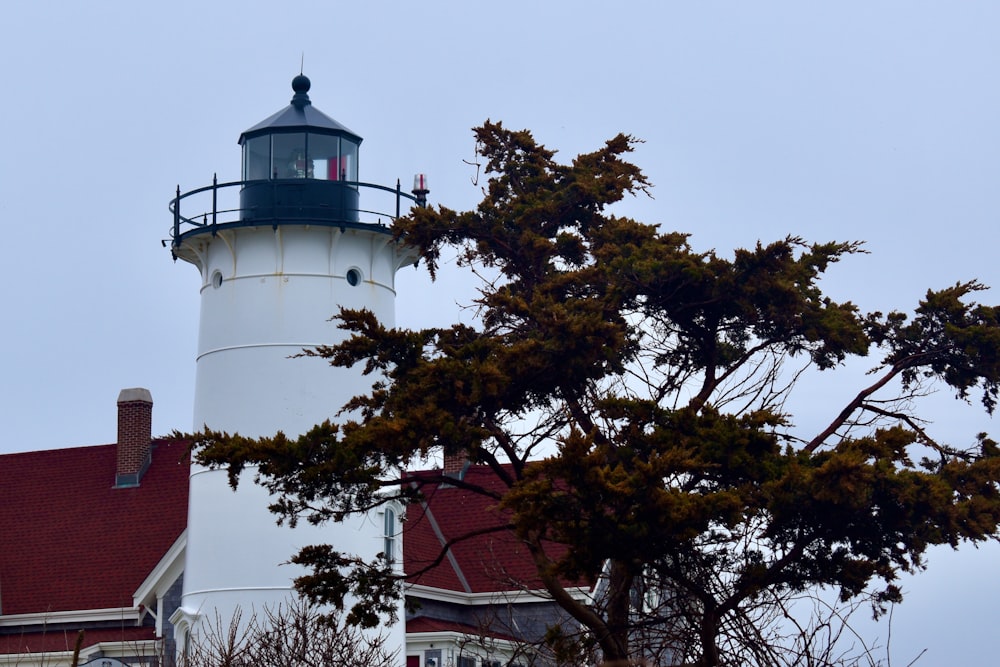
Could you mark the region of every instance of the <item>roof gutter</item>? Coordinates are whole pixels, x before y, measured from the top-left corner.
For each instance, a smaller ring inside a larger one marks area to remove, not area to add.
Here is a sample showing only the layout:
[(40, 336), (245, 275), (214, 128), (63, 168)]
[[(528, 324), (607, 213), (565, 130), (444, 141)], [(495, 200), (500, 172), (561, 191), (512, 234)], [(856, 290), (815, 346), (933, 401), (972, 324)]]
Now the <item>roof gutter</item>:
[(24, 626), (41, 626), (68, 623), (111, 622), (130, 621), (138, 625), (141, 613), (137, 607), (121, 607), (100, 609), (42, 612), (5, 615), (0, 618), (0, 628)]

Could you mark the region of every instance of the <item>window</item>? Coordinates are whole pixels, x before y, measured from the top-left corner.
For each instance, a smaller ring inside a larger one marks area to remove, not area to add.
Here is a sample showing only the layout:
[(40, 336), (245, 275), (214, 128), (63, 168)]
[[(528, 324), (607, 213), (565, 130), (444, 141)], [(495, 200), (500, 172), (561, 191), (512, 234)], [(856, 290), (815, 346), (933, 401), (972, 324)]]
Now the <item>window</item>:
[(272, 134), (272, 153), (271, 174), (273, 178), (283, 179), (288, 178), (311, 178), (313, 170), (312, 161), (307, 159), (306, 152), (306, 134), (302, 133)]
[(457, 663), (457, 667), (476, 667), (476, 659), (473, 657), (463, 656), (459, 656)]
[(384, 514), (384, 546), (383, 551), (388, 562), (395, 562), (396, 540), (396, 514), (393, 509), (386, 507)]
[(279, 132), (247, 139), (243, 146), (243, 180), (285, 179), (311, 179), (341, 181), (358, 181), (358, 143), (350, 139), (328, 134), (296, 132)]
[(244, 145), (244, 180), (264, 180), (270, 178), (269, 167), (270, 155), (270, 136), (264, 135), (247, 140)]
[(346, 138), (341, 142), (341, 160), (340, 167), (342, 180), (351, 181), (358, 181), (358, 144)]
[(336, 136), (322, 135), (309, 133), (309, 156), (314, 166), (314, 178), (321, 180), (342, 180), (340, 162), (340, 138)]

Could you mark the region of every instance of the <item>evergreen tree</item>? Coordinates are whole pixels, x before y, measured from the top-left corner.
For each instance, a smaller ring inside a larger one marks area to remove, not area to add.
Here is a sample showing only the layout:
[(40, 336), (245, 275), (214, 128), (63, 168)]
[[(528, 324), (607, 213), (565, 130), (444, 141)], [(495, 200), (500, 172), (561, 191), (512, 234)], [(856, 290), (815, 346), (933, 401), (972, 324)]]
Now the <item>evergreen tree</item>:
[[(410, 465), (438, 454), (464, 454), (503, 481), (498, 529), (511, 532), (527, 547), (548, 595), (584, 630), (583, 638), (564, 627), (549, 632), (553, 646), (591, 641), (607, 661), (625, 664), (654, 655), (686, 664), (782, 663), (783, 655), (769, 633), (791, 597), (818, 588), (835, 588), (844, 602), (871, 594), (877, 611), (901, 599), (898, 576), (923, 568), (927, 547), (995, 538), (1000, 514), (1000, 449), (985, 434), (968, 443), (943, 443), (930, 435), (920, 399), (933, 383), (949, 387), (961, 401), (976, 397), (989, 413), (995, 408), (1000, 376), (1000, 328), (996, 309), (972, 302), (984, 286), (972, 280), (927, 293), (913, 313), (867, 313), (823, 295), (818, 281), (832, 263), (864, 250), (858, 242), (811, 243), (792, 237), (735, 251), (731, 258), (692, 249), (688, 236), (608, 213), (608, 206), (650, 187), (640, 170), (626, 159), (636, 140), (621, 135), (563, 165), (528, 133), (489, 122), (476, 130), (489, 179), (475, 211), (419, 208), (394, 223), (396, 237), (417, 248), (432, 277), (447, 253), (457, 252), (460, 266), (482, 280), (475, 324), (413, 330), (384, 328), (368, 311), (342, 311), (339, 325), (354, 336), (341, 345), (306, 351), (340, 367), (362, 366), (373, 382), (372, 391), (350, 401), (338, 424), (325, 422), (301, 437), (252, 439), (207, 431), (195, 437), (200, 462), (229, 467), (234, 484), (244, 466), (258, 465), (258, 480), (275, 494), (274, 512), (289, 520), (332, 521), (395, 499), (415, 500), (423, 484), (442, 481), (432, 474), (407, 475)], [(359, 600), (348, 620), (372, 626), (401, 589), (385, 562), (364, 563), (327, 545), (304, 549), (294, 560), (314, 569), (298, 586), (317, 600), (343, 605), (349, 592)], [(872, 355), (873, 373), (847, 405), (827, 404), (830, 422), (814, 433), (796, 427), (785, 407), (804, 365), (833, 374), (851, 357)], [(582, 581), (597, 585), (601, 599), (582, 602), (566, 590)]]

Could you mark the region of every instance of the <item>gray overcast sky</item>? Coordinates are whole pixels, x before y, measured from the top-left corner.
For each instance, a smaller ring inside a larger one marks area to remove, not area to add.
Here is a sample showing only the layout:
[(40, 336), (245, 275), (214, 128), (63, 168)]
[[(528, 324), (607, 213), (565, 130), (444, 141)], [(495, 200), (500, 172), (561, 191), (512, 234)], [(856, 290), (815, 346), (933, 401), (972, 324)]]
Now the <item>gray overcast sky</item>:
[[(3, 317), (0, 398), (5, 429), (0, 452), (106, 443), (115, 440), (115, 400), (121, 387), (144, 386), (153, 393), (155, 432), (191, 427), (199, 281), (193, 266), (172, 263), (161, 245), (171, 221), (166, 206), (177, 184), (184, 190), (239, 177), (238, 134), (287, 104), (303, 52), (314, 105), (362, 135), (361, 180), (390, 184), (420, 171), (429, 174), (432, 200), (460, 210), (476, 204), (471, 127), (488, 118), (528, 129), (567, 159), (622, 131), (645, 140), (633, 157), (655, 183), (654, 198), (627, 201), (619, 212), (693, 234), (692, 245), (726, 254), (734, 247), (797, 233), (811, 240), (865, 239), (872, 254), (836, 265), (826, 285), (836, 298), (851, 298), (867, 309), (910, 308), (925, 290), (972, 278), (1000, 286), (996, 261), (1000, 171), (999, 3), (898, 1), (833, 3), (773, 2), (377, 2), (53, 2), (9, 3), (0, 15), (0, 69), (3, 83), (0, 205)], [(995, 571), (1000, 549), (933, 552), (928, 575), (907, 584), (910, 599), (895, 613), (893, 664), (903, 665), (927, 647), (919, 666), (991, 663), (992, 607), (1000, 588)], [(417, 326), (467, 317), (459, 308), (465, 282), (448, 272), (433, 286), (422, 272), (407, 268), (399, 276), (398, 323)], [(938, 400), (937, 431), (958, 444), (994, 425), (973, 409)], [(803, 410), (803, 421), (830, 415), (825, 398), (840, 391), (832, 381)]]

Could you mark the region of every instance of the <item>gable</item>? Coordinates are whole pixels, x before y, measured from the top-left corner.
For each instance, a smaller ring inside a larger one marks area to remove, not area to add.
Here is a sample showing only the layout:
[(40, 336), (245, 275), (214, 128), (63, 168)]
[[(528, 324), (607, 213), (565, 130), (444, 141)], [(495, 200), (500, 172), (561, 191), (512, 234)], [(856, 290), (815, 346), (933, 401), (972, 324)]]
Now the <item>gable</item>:
[[(543, 589), (532, 556), (522, 542), (506, 528), (508, 515), (498, 509), (496, 500), (476, 492), (448, 484), (430, 483), (423, 487), (424, 501), (410, 506), (404, 528), (404, 565), (408, 583), (470, 594)], [(476, 485), (500, 496), (507, 487), (488, 466), (469, 466), (463, 478), (464, 482)], [(453, 541), (447, 554), (441, 558), (443, 546)], [(553, 545), (554, 553), (558, 554), (561, 547)]]

